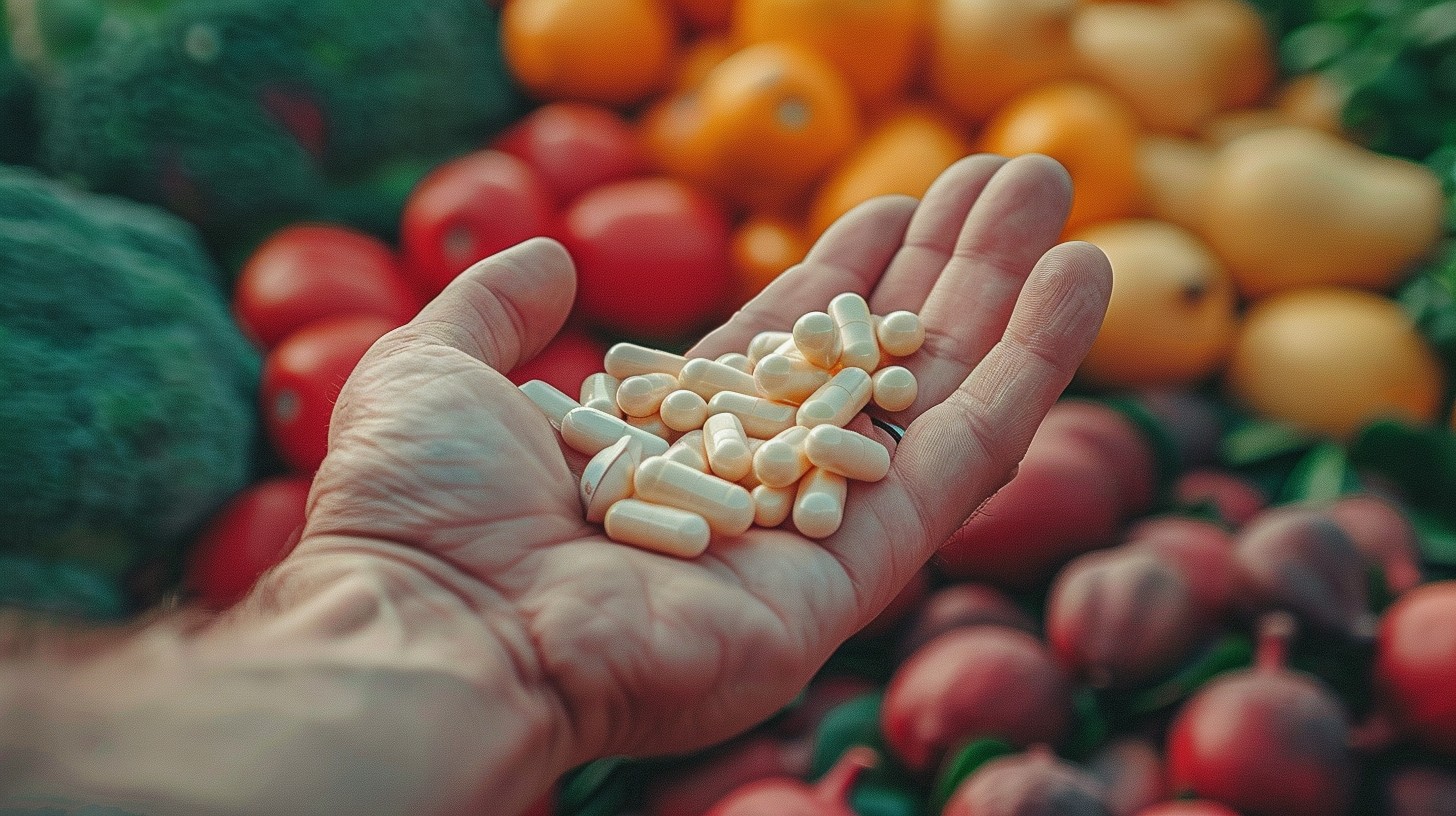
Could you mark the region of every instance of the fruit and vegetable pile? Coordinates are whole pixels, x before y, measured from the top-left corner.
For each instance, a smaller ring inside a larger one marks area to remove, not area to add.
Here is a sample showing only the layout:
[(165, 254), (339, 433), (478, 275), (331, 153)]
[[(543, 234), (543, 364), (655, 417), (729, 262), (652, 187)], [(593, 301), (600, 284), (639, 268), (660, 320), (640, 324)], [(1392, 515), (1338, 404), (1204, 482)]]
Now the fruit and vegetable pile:
[(0, 159), (38, 169), (0, 172), (0, 355), (0, 601), (110, 619), (179, 599), (223, 607), (285, 553), (300, 521), (339, 386), (366, 350), (478, 259), (538, 234), (569, 248), (581, 279), (572, 322), (514, 381), (543, 380), (575, 399), (617, 341), (680, 351), (796, 261), (833, 219), (874, 194), (922, 195), (939, 172), (969, 152), (1047, 153), (1068, 168), (1076, 190), (1065, 237), (1093, 242), (1109, 256), (1116, 280), (1104, 327), (1072, 387), (1040, 428), (1016, 476), (946, 543), (934, 561), (775, 718), (728, 742), (687, 757), (602, 759), (568, 774), (540, 813), (618, 816), (1109, 814), (1113, 816), (1456, 813), (1456, 148), (1456, 2), (1450, 0), (398, 0), (11, 1), (0, 52)]

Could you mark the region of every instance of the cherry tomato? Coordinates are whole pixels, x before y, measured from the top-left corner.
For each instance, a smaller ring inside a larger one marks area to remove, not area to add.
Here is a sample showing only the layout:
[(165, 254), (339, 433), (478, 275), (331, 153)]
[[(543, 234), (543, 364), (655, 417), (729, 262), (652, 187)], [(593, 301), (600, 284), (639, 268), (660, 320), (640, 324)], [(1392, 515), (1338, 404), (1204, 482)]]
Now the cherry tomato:
[(559, 205), (565, 205), (582, 193), (597, 186), (634, 177), (644, 172), (646, 165), (644, 151), (634, 130), (621, 115), (609, 108), (584, 103), (556, 102), (538, 107), (496, 138), (493, 147), (521, 159), (534, 168)]
[(406, 200), (401, 217), (401, 245), (406, 274), (424, 296), (432, 298), (461, 272), (480, 260), (530, 238), (546, 234), (553, 214), (551, 193), (533, 168), (517, 157), (498, 150), (480, 150), (442, 164), (421, 180)]
[(327, 449), (328, 428), (334, 406), (344, 382), (372, 344), (396, 326), (392, 321), (373, 316), (329, 318), (311, 324), (290, 335), (266, 356), (262, 374), (262, 410), (269, 439), (288, 465), (300, 473), (312, 473), (323, 460)]
[(575, 399), (580, 392), (582, 381), (592, 374), (603, 371), (603, 362), (607, 347), (579, 328), (568, 327), (555, 337), (535, 358), (520, 365), (508, 374), (508, 378), (517, 385), (533, 379), (547, 382)]
[(312, 322), (328, 317), (348, 315), (377, 315), (401, 325), (416, 313), (423, 302), (401, 276), (393, 251), (380, 239), (350, 228), (326, 224), (296, 224), (276, 232), (256, 248), (243, 267), (235, 285), (233, 307), (236, 320), (247, 335), (264, 349), (271, 349), (288, 334)]
[(729, 218), (722, 206), (683, 182), (665, 177), (654, 177), (607, 184), (582, 194), (564, 213), (560, 237), (577, 263), (578, 281), (577, 307), (584, 320), (613, 332), (651, 340), (683, 339), (710, 323), (724, 305), (730, 288)]
[(312, 477), (300, 475), (286, 475), (258, 481), (233, 497), (212, 517), (195, 542), (190, 553), (185, 585), (198, 601), (211, 608), (226, 608), (244, 597), (258, 578), (286, 555), (305, 519), (305, 508)]

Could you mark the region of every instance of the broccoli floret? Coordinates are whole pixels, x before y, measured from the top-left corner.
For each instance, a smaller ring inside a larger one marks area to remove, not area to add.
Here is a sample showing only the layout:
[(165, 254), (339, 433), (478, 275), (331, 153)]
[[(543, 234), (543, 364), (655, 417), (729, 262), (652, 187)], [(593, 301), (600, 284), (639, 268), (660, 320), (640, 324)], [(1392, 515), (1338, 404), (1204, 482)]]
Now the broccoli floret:
[[(75, 191), (27, 170), (4, 168), (0, 170), (0, 336), (0, 502), (0, 561), (31, 564), (33, 571), (77, 567), (122, 581), (141, 567), (177, 562), (196, 526), (226, 498), (249, 482), (257, 439), (255, 399), (260, 364), (257, 354), (230, 318), (216, 269), (189, 225), (151, 206)], [(38, 591), (65, 592), (42, 581), (0, 581), (0, 601), (65, 608), (76, 599), (27, 596)], [(8, 579), (20, 573), (7, 566)]]
[(364, 228), (396, 223), (402, 198), (394, 199), (392, 217), (378, 217), (376, 205), (354, 206), (339, 202), (340, 191), (374, 190), (369, 181), (402, 164), (439, 161), (475, 148), (524, 110), (524, 100), (512, 84), (497, 38), (497, 10), (483, 0), (157, 0), (104, 3), (99, 0), (11, 0), (17, 21), (17, 47), (38, 76), (44, 168), (87, 188), (160, 204), (198, 224), (213, 245), (262, 234), (287, 222), (363, 211)]

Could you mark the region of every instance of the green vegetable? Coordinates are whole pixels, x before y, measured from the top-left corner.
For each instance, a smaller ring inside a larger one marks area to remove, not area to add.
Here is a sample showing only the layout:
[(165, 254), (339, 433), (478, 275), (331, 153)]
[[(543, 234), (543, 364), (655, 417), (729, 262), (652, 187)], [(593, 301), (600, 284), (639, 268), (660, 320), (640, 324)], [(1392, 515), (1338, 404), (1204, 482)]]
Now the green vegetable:
[(35, 92), (31, 79), (16, 62), (10, 50), (8, 25), (6, 15), (0, 12), (0, 163), (24, 163), (30, 160), (34, 152), (36, 131), (35, 114)]
[[(42, 167), (88, 188), (160, 204), (196, 223), (215, 246), (255, 239), (285, 223), (305, 219), (337, 219), (378, 232), (394, 230), (404, 194), (429, 165), (479, 146), (523, 109), (498, 46), (496, 9), (482, 0), (24, 0), (12, 3), (18, 49), (38, 78), (43, 137)], [(414, 174), (401, 180), (401, 167)]]
[(106, 595), (63, 576), (98, 574), (126, 584), (135, 603), (141, 567), (175, 564), (192, 531), (214, 508), (248, 482), (257, 438), (254, 404), (260, 360), (229, 317), (216, 270), (190, 227), (164, 212), (131, 202), (77, 192), (29, 171), (0, 168), (0, 334), (0, 503), (0, 556), (31, 567), (6, 571), (39, 577), (0, 583), (0, 602), (112, 615), (117, 604), (85, 601)]

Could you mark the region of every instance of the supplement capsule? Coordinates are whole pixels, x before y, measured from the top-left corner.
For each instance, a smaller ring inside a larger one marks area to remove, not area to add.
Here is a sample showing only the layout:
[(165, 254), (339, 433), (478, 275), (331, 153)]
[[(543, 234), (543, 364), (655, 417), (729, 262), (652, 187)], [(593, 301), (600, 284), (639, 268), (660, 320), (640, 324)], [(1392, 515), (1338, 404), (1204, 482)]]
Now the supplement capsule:
[(710, 527), (703, 517), (692, 512), (630, 498), (616, 502), (610, 507), (604, 519), (606, 533), (612, 540), (683, 558), (693, 558), (702, 554), (707, 548), (710, 538)]
[(583, 406), (570, 410), (562, 420), (561, 435), (566, 444), (586, 456), (593, 456), (624, 436), (633, 436), (641, 443), (643, 458), (665, 453), (669, 446), (666, 440), (648, 431), (634, 427), (623, 420), (592, 408)]
[(589, 376), (583, 381), (580, 391), (580, 400), (581, 404), (618, 417), (622, 417), (622, 412), (619, 408), (616, 398), (620, 383), (618, 379), (607, 373), (597, 373)]
[(625, 416), (624, 420), (631, 426), (646, 431), (671, 443), (677, 438), (677, 433), (668, 428), (656, 413), (646, 417)]
[(832, 369), (839, 362), (842, 349), (842, 339), (836, 320), (825, 312), (814, 311), (805, 314), (798, 319), (793, 328), (792, 337), (795, 347), (806, 360), (815, 365), (825, 369)]
[(872, 397), (875, 404), (887, 411), (900, 411), (909, 408), (914, 402), (918, 394), (918, 383), (913, 373), (903, 366), (887, 366), (872, 374)]
[(752, 489), (751, 494), (754, 504), (754, 524), (764, 527), (777, 527), (787, 519), (792, 509), (798, 488), (794, 485), (777, 488), (760, 485)]
[(914, 353), (922, 346), (925, 336), (923, 324), (919, 316), (912, 312), (901, 310), (889, 313), (876, 321), (876, 333), (880, 347), (886, 354), (897, 357), (904, 357)]
[(615, 407), (628, 416), (641, 418), (651, 416), (657, 413), (664, 398), (678, 388), (677, 378), (669, 374), (657, 373), (651, 373), (640, 375), (634, 375), (621, 381), (615, 392)]
[(670, 446), (664, 457), (688, 466), (701, 472), (708, 473), (711, 469), (708, 461), (704, 442), (705, 436), (702, 430), (693, 430), (686, 433)]
[(747, 438), (739, 419), (731, 413), (709, 415), (703, 428), (705, 449), (712, 472), (726, 480), (734, 482), (744, 477), (752, 467), (752, 456), (749, 451)]
[(753, 471), (762, 484), (775, 488), (789, 488), (802, 477), (812, 465), (805, 452), (804, 447), (810, 429), (802, 426), (795, 426), (766, 441), (754, 454)]
[(634, 474), (641, 460), (641, 444), (634, 437), (626, 436), (596, 454), (584, 468), (580, 482), (580, 492), (587, 521), (599, 524), (604, 518), (609, 507), (616, 502), (631, 497), (634, 489)]
[(760, 439), (766, 439), (794, 426), (797, 409), (794, 405), (779, 403), (760, 397), (734, 392), (724, 391), (714, 395), (708, 402), (707, 407), (710, 416), (720, 413), (730, 413), (738, 417), (746, 435)]
[(756, 386), (762, 396), (780, 402), (801, 403), (830, 379), (830, 372), (809, 362), (801, 356), (770, 353), (757, 363), (753, 373)]
[(757, 390), (752, 375), (718, 362), (702, 358), (688, 360), (681, 370), (679, 377), (680, 387), (695, 392), (707, 400), (722, 391), (732, 391), (757, 396)]
[(884, 478), (890, 470), (891, 460), (889, 452), (884, 446), (861, 434), (832, 425), (820, 425), (810, 430), (804, 445), (805, 454), (813, 465), (857, 481), (874, 482)]
[(715, 361), (722, 364), (736, 369), (745, 373), (751, 374), (753, 369), (753, 364), (747, 356), (743, 354), (734, 352), (730, 352), (719, 356)]
[(798, 424), (809, 427), (825, 424), (844, 426), (867, 405), (872, 393), (871, 374), (859, 368), (844, 368), (812, 395), (799, 407), (796, 417)]
[(677, 376), (687, 361), (687, 357), (626, 342), (613, 345), (607, 352), (604, 359), (604, 367), (608, 373), (620, 380), (632, 376), (651, 373), (663, 373)]
[(848, 292), (834, 297), (829, 304), (828, 311), (837, 326), (840, 339), (841, 351), (838, 364), (844, 367), (857, 367), (871, 373), (878, 368), (881, 352), (869, 308), (863, 297), (856, 293)]
[(636, 497), (645, 501), (691, 511), (703, 517), (713, 533), (729, 536), (741, 535), (752, 525), (754, 512), (751, 496), (744, 487), (663, 457), (652, 457), (642, 461), (635, 471), (634, 482)]
[(833, 534), (842, 523), (848, 484), (844, 477), (823, 468), (813, 468), (800, 480), (792, 511), (794, 524), (801, 534), (814, 539), (823, 539)]
[(701, 428), (708, 415), (707, 401), (696, 393), (682, 388), (671, 392), (663, 398), (659, 411), (662, 421), (674, 431), (685, 432)]
[(538, 407), (555, 429), (560, 430), (564, 418), (568, 412), (575, 408), (581, 407), (580, 403), (550, 384), (540, 380), (531, 380), (519, 385), (519, 390)]
[(792, 333), (782, 331), (764, 331), (756, 335), (749, 343), (747, 353), (748, 360), (756, 366), (762, 358), (772, 353), (785, 343), (792, 341)]
[[(757, 477), (756, 473), (751, 466), (749, 472), (743, 477), (735, 482), (751, 491), (762, 483)], [(762, 439), (750, 438), (748, 441), (748, 447), (751, 458), (755, 455), (757, 450), (766, 442)]]

